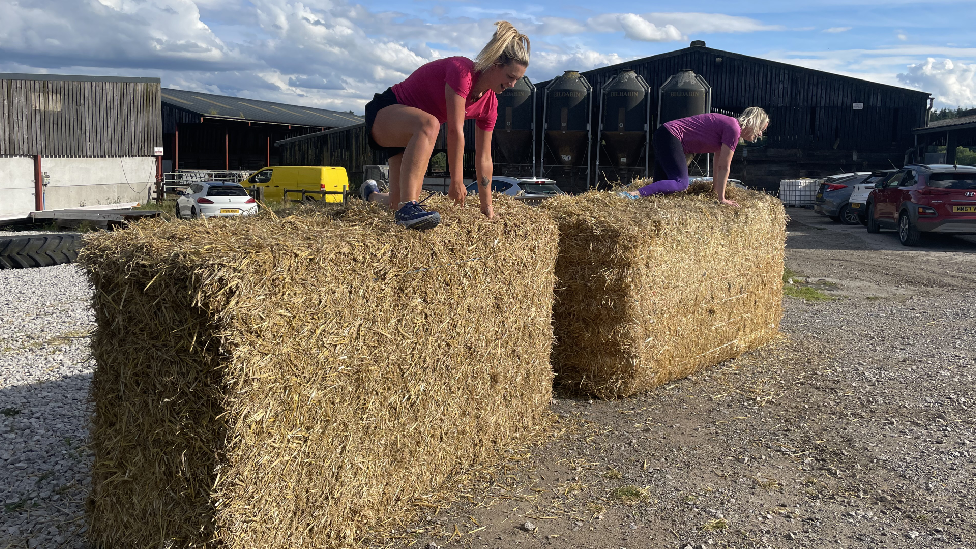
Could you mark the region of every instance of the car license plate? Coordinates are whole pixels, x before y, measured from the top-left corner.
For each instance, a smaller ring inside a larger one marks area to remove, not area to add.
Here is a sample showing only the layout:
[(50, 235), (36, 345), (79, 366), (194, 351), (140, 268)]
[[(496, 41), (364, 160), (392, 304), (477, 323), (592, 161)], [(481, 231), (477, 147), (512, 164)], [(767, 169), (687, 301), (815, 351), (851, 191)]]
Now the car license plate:
[(852, 209), (859, 209), (861, 206), (861, 204), (859, 203), (852, 203), (851, 206)]
[(235, 214), (239, 213), (239, 209), (220, 209), (220, 213), (223, 214)]
[(953, 206), (951, 210), (955, 213), (976, 213), (976, 206)]

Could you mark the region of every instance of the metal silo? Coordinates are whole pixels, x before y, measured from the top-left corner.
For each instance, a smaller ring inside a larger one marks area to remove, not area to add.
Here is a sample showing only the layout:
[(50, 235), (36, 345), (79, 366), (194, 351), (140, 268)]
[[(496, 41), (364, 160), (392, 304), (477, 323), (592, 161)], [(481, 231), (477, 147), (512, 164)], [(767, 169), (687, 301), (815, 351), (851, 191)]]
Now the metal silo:
[(505, 163), (514, 165), (525, 164), (531, 159), (532, 169), (531, 173), (535, 175), (536, 154), (535, 153), (534, 124), (536, 108), (536, 87), (524, 75), (515, 85), (498, 96), (498, 116), (493, 134), (496, 142), (496, 149)]
[[(592, 88), (585, 78), (576, 71), (567, 71), (561, 76), (556, 78), (546, 87), (544, 99), (543, 113), (545, 146), (549, 150), (554, 165), (563, 166), (568, 173), (572, 167), (586, 165), (586, 186), (589, 186), (589, 168), (590, 114), (592, 110)], [(545, 168), (544, 152), (541, 156), (543, 172)]]
[(686, 69), (670, 77), (659, 89), (657, 121), (655, 128), (669, 121), (696, 115), (709, 113), (711, 109), (711, 88), (701, 76), (696, 74), (691, 70)]
[[(617, 75), (603, 86), (601, 93), (600, 116), (600, 141), (612, 164), (620, 172), (625, 172), (629, 169), (641, 166), (640, 162), (642, 155), (644, 175), (648, 172), (649, 123), (650, 101), (649, 87), (641, 76), (632, 71), (625, 71)], [(597, 155), (596, 169), (599, 178), (599, 155)]]

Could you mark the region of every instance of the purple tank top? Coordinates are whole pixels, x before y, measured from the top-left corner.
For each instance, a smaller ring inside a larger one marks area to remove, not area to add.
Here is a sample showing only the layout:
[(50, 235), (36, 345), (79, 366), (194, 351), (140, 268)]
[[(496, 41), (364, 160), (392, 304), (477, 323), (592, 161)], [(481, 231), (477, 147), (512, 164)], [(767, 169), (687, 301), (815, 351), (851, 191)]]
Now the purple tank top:
[(741, 131), (738, 121), (734, 118), (719, 114), (702, 114), (667, 122), (663, 124), (682, 144), (683, 149), (686, 154), (716, 153), (720, 151), (722, 143), (734, 151), (739, 140)]

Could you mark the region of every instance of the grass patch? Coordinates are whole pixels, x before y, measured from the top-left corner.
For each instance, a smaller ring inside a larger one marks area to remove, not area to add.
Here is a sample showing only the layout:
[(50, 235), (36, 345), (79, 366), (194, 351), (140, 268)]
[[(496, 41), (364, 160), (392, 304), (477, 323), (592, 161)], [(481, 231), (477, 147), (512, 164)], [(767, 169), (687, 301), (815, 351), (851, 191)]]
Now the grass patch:
[(25, 498), (16, 502), (4, 504), (4, 510), (11, 513), (18, 512), (24, 510), (27, 506), (29, 499)]
[(788, 296), (813, 302), (831, 301), (837, 299), (811, 287), (792, 285), (788, 285), (784, 287), (784, 294)]
[(836, 299), (820, 290), (823, 289), (833, 289), (837, 288), (837, 284), (827, 281), (823, 281), (813, 284), (809, 283), (809, 279), (803, 275), (787, 267), (783, 271), (782, 279), (784, 283), (784, 295), (812, 302), (830, 301)]
[(631, 504), (642, 501), (648, 497), (645, 489), (632, 485), (624, 485), (613, 490), (612, 495), (614, 498), (624, 503)]
[(21, 410), (9, 407), (7, 408), (0, 409), (0, 414), (6, 417), (13, 417), (20, 414)]
[(720, 518), (708, 521), (703, 527), (704, 530), (709, 531), (716, 531), (723, 530), (728, 528), (728, 520), (724, 518)]

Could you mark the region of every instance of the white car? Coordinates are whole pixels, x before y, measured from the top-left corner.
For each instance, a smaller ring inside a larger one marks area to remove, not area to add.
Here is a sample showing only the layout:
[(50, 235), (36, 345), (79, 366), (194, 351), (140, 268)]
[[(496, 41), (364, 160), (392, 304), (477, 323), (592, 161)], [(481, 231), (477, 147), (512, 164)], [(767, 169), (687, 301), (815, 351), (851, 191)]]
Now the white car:
[(249, 195), (246, 189), (238, 183), (213, 181), (191, 184), (185, 192), (177, 199), (175, 212), (177, 219), (190, 219), (202, 217), (230, 217), (234, 216), (256, 214), (258, 210), (258, 205), (255, 199)]
[[(565, 193), (557, 186), (555, 181), (550, 179), (536, 178), (518, 178), (503, 176), (497, 176), (492, 178), (492, 191), (511, 196), (515, 196), (527, 198), (546, 198)], [(467, 186), (467, 193), (476, 195), (478, 191), (477, 187), (477, 183), (472, 183)]]
[(866, 205), (868, 196), (879, 184), (883, 183), (896, 174), (899, 170), (880, 170), (872, 173), (871, 177), (864, 180), (860, 183), (853, 186), (854, 189), (849, 199), (850, 208), (855, 214), (861, 224), (866, 224)]

